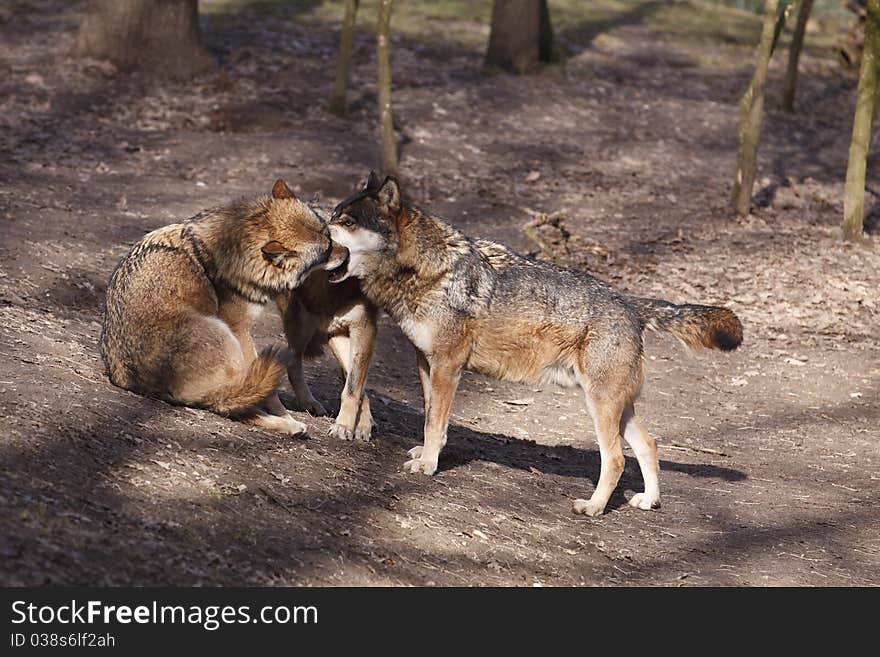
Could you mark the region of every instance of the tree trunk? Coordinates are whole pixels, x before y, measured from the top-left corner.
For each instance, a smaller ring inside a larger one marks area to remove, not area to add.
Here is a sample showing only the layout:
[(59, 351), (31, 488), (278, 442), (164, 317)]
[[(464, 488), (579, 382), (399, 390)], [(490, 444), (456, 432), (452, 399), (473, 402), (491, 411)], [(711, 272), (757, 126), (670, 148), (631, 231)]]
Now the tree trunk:
[(794, 113), (794, 102), (798, 73), (798, 64), (803, 45), (805, 30), (813, 5), (813, 0), (803, 0), (799, 12), (789, 52), (787, 71), (784, 85), (783, 104), (783, 110)]
[(353, 42), (355, 23), (359, 0), (345, 0), (345, 12), (340, 40), (340, 45), (336, 65), (336, 72), (334, 92), (328, 107), (330, 112), (341, 115), (346, 112), (346, 98), (349, 76), (350, 58)]
[(487, 67), (500, 69), (520, 74), (530, 73), (540, 69), (542, 64), (554, 61), (553, 32), (546, 0), (494, 0), (492, 11), (490, 38), (485, 62)]
[(393, 0), (380, 0), (377, 36), (377, 76), (382, 158), (382, 164), (384, 172), (391, 175), (399, 176), (391, 100), (390, 36), (390, 24), (393, 5)]
[(198, 17), (198, 0), (90, 0), (87, 13), (79, 29), (74, 47), (74, 55), (109, 60), (122, 71), (139, 70), (152, 75), (184, 79), (212, 69), (215, 64), (202, 46)]
[(763, 25), (755, 73), (739, 104), (739, 117), (737, 165), (731, 200), (734, 210), (742, 216), (749, 215), (752, 190), (757, 173), (757, 153), (762, 117), (766, 76), (772, 47), (778, 0), (765, 0)]
[(880, 0), (868, 0), (865, 28), (865, 40), (861, 59), (857, 98), (847, 170), (844, 198), (844, 211), (843, 232), (846, 239), (857, 241), (863, 239), (864, 199), (867, 156), (871, 135), (871, 127), (875, 103), (875, 95), (877, 83), (877, 62), (880, 40)]

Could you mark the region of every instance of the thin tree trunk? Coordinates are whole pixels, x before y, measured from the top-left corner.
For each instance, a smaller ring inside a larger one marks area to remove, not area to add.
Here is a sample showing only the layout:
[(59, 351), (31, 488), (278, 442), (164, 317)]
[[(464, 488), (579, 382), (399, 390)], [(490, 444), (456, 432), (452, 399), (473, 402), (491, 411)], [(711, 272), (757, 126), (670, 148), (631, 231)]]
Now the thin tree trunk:
[(346, 97), (349, 78), (350, 59), (353, 42), (355, 23), (359, 0), (345, 0), (345, 12), (340, 40), (340, 45), (336, 65), (336, 72), (334, 92), (328, 107), (330, 112), (341, 115), (346, 112)]
[(546, 0), (493, 0), (490, 35), (485, 62), (487, 67), (500, 69), (520, 74), (530, 73), (540, 69), (541, 64), (554, 61), (553, 32)]
[(377, 74), (382, 160), (383, 169), (386, 174), (399, 175), (391, 100), (390, 34), (390, 24), (393, 5), (393, 0), (380, 0), (377, 39)]
[(798, 66), (807, 23), (815, 0), (803, 0), (799, 12), (789, 52), (787, 71), (784, 84), (783, 103), (783, 110), (794, 113), (794, 103), (798, 74)]
[(739, 104), (739, 118), (737, 164), (731, 200), (734, 210), (742, 216), (748, 215), (750, 209), (752, 190), (757, 173), (757, 151), (760, 133), (767, 71), (772, 48), (778, 0), (765, 0), (763, 25), (755, 73)]
[(213, 69), (214, 63), (202, 45), (198, 17), (198, 0), (90, 0), (87, 13), (79, 29), (74, 47), (74, 56), (111, 60), (122, 71), (138, 69), (152, 75), (177, 78), (186, 78)]
[(845, 239), (857, 241), (863, 239), (864, 201), (867, 156), (871, 135), (871, 127), (875, 103), (875, 95), (877, 83), (877, 62), (880, 43), (880, 0), (868, 0), (865, 27), (865, 38), (861, 61), (857, 97), (849, 155), (844, 196), (844, 212), (843, 231)]

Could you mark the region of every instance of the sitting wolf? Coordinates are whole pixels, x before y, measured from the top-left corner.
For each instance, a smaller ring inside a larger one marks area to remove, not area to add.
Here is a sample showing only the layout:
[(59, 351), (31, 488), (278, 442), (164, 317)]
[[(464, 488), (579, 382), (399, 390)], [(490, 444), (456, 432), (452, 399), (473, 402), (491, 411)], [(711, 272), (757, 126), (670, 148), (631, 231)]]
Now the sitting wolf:
[(347, 250), (331, 241), (327, 227), (307, 205), (296, 198), (284, 181), (276, 181), (270, 196), (239, 200), (225, 206), (200, 213), (188, 221), (159, 228), (143, 237), (117, 265), (108, 285), (100, 351), (111, 381), (125, 390), (207, 410), (293, 435), (304, 433), (307, 427), (290, 416), (278, 400), (277, 390), (289, 360), (286, 352), (274, 346), (257, 353), (249, 331), (267, 301), (300, 285), (316, 269), (334, 270), (346, 263)]
[(463, 367), (505, 380), (524, 382), (546, 381), (582, 387), (594, 422), (601, 455), (600, 479), (590, 500), (576, 499), (572, 511), (593, 516), (603, 512), (624, 468), (621, 434), (635, 450), (646, 488), (632, 497), (629, 504), (645, 510), (660, 506), (659, 467), (655, 443), (636, 418), (634, 404), (644, 378), (643, 333), (646, 328), (672, 333), (689, 346), (732, 350), (742, 342), (742, 325), (732, 311), (715, 306), (675, 305), (666, 301), (626, 296), (589, 274), (524, 257), (497, 243), (470, 239), (446, 223), (402, 202), (398, 182), (390, 177), (382, 181), (372, 174), (366, 187), (338, 204), (329, 221), (332, 238), (349, 249), (348, 274), (359, 278), (364, 296), (391, 316), (416, 348), (424, 401), (424, 445), (412, 449), (404, 469), (431, 475), (437, 470), (439, 454), (445, 444), (449, 412)]

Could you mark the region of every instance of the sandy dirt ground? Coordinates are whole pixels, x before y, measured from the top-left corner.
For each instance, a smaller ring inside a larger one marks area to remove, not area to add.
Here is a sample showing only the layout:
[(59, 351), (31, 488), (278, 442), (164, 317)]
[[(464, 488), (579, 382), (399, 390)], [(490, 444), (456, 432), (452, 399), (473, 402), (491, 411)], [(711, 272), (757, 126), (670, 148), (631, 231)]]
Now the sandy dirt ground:
[[(338, 12), (210, 12), (203, 21), (206, 40), (226, 72), (184, 85), (160, 85), (67, 57), (83, 2), (17, 0), (0, 12), (0, 339), (0, 584), (9, 585), (880, 585), (880, 403), (880, 251), (841, 243), (842, 192), (855, 82), (828, 59), (807, 53), (796, 116), (778, 110), (783, 57), (772, 64), (755, 211), (743, 220), (726, 208), (734, 162), (736, 103), (748, 80), (752, 48), (742, 42), (689, 37), (650, 22), (651, 2), (559, 35), (571, 52), (565, 66), (525, 79), (482, 71), (483, 23), (438, 19), (430, 33), (404, 32), (394, 37), (394, 98), (405, 188), (412, 199), (472, 233), (592, 271), (625, 291), (683, 302), (722, 303), (737, 311), (745, 326), (745, 344), (733, 354), (689, 353), (667, 337), (648, 337), (648, 378), (637, 410), (660, 444), (663, 508), (647, 513), (626, 505), (642, 481), (633, 454), (606, 515), (592, 519), (570, 514), (572, 498), (590, 496), (598, 476), (599, 455), (582, 395), (575, 390), (505, 384), (472, 374), (464, 375), (439, 472), (433, 479), (401, 472), (407, 449), (421, 441), (421, 401), (413, 349), (386, 317), (368, 386), (378, 426), (373, 444), (340, 443), (326, 436), (329, 420), (296, 413), (310, 427), (310, 439), (298, 440), (126, 393), (107, 382), (97, 348), (104, 291), (114, 264), (143, 233), (243, 194), (264, 193), (282, 176), (303, 196), (331, 203), (348, 193), (377, 160), (373, 44), (368, 30), (356, 36), (350, 115), (342, 119), (326, 114), (339, 25)], [(318, 399), (335, 409), (341, 380), (329, 355), (310, 363), (307, 376)], [(279, 317), (270, 307), (258, 325), (258, 344), (282, 341)], [(538, 231), (542, 252), (521, 226), (543, 214), (549, 219)], [(473, 42), (444, 39), (445, 27), (479, 36)], [(871, 157), (869, 186), (880, 191), (879, 162)]]

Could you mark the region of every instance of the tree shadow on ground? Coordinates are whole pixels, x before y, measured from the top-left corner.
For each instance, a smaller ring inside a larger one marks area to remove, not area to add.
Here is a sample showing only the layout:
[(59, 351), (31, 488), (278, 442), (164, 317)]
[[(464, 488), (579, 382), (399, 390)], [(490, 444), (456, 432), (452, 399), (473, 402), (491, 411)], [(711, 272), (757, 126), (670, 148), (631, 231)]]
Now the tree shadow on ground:
[[(3, 521), (4, 584), (171, 584), (307, 582), (340, 555), (380, 569), (387, 554), (404, 554), (407, 549), (372, 529), (374, 514), (392, 511), (403, 497), (431, 489), (450, 476), (470, 478), (475, 462), (494, 464), (501, 480), (538, 480), (536, 495), (553, 498), (589, 495), (581, 480), (598, 476), (598, 452), (569, 447), (552, 447), (453, 424), (439, 479), (400, 475), (399, 465), (421, 426), (420, 414), (393, 400), (377, 408), (377, 418), (387, 429), (378, 445), (364, 446), (319, 440), (294, 441), (267, 431), (253, 430), (207, 413), (173, 406), (117, 390), (104, 381), (80, 400), (90, 411), (70, 425), (61, 413), (57, 420), (42, 422), (23, 445), (0, 447)], [(660, 467), (696, 476), (738, 481), (746, 477), (741, 471), (712, 465), (696, 465), (663, 460)], [(210, 455), (216, 481), (204, 489), (187, 475), (206, 455)], [(633, 459), (629, 459), (619, 490), (640, 487), (640, 475)], [(610, 510), (626, 504), (621, 491), (611, 500)], [(364, 546), (349, 537), (367, 535)], [(424, 583), (428, 578), (416, 577), (409, 583)], [(531, 499), (524, 492), (520, 504)]]
[[(543, 474), (555, 475), (568, 478), (598, 480), (600, 462), (598, 450), (565, 445), (550, 446), (528, 440), (497, 433), (479, 431), (460, 424), (450, 423), (448, 435), (449, 441), (441, 456), (440, 470), (450, 470), (466, 466), (474, 461), (488, 461), (508, 468), (526, 471), (537, 470)], [(377, 418), (389, 420), (395, 435), (412, 435), (415, 441), (401, 445), (406, 449), (422, 444), (423, 413), (407, 405), (383, 396), (383, 409), (376, 412)], [(745, 473), (735, 469), (708, 464), (695, 464), (661, 461), (661, 468), (673, 470), (697, 477), (717, 478), (726, 481), (740, 481), (746, 478)], [(629, 456), (622, 485), (639, 485), (641, 477), (636, 460)]]
[[(144, 585), (291, 584), (344, 581), (347, 576), (394, 584), (521, 582), (552, 575), (557, 566), (526, 560), (504, 551), (484, 554), (443, 544), (420, 550), (387, 524), (405, 497), (428, 495), (442, 509), (452, 499), (471, 504), (449, 489), (459, 487), (472, 499), (474, 483), (467, 472), (454, 471), (479, 460), (500, 464), (502, 470), (491, 470), (493, 483), (481, 484), (477, 504), (516, 517), (529, 513), (524, 522), (538, 522), (547, 513), (546, 502), (573, 492), (563, 479), (596, 475), (597, 463), (582, 469), (578, 465), (598, 460), (595, 451), (551, 447), (454, 426), (440, 479), (396, 475), (396, 467), (404, 452), (387, 448), (410, 444), (396, 434), (397, 426), (415, 425), (418, 414), (392, 401), (382, 414), (395, 418), (395, 433), (377, 447), (311, 441), (291, 443), (270, 433), (242, 431), (240, 426), (215, 438), (198, 438), (191, 427), (214, 424), (210, 415), (199, 413), (189, 428), (159, 429), (182, 409), (124, 394), (126, 413), (119, 421), (89, 428), (81, 424), (45, 426), (37, 443), (26, 449), (0, 449), (4, 537), (0, 544), (4, 584)], [(785, 541), (810, 540), (842, 554), (833, 566), (844, 571), (857, 556), (847, 552), (846, 525), (867, 521), (871, 511), (861, 506), (845, 517), (794, 516), (781, 526), (752, 525), (705, 500), (701, 505), (714, 516), (719, 535), (686, 538), (662, 555), (626, 564), (628, 583), (650, 582), (679, 575), (681, 571), (756, 558)], [(206, 489), (170, 486), (185, 470), (193, 455), (207, 450), (225, 473), (223, 485)], [(663, 461), (661, 469), (737, 482), (746, 476), (735, 469)], [(614, 567), (587, 547), (577, 547), (588, 578)], [(167, 478), (169, 486), (143, 490), (128, 481), (127, 472), (142, 472), (145, 479)], [(630, 458), (620, 489), (640, 484)], [(722, 575), (715, 584), (737, 584), (735, 572), (727, 582)], [(563, 544), (576, 540), (577, 533), (557, 537)], [(178, 457), (167, 454), (169, 444), (178, 444)], [(526, 466), (544, 470), (542, 477), (526, 471)], [(550, 514), (566, 512), (559, 504), (552, 504)], [(617, 494), (610, 511), (623, 502)], [(510, 497), (511, 484), (520, 492)]]

